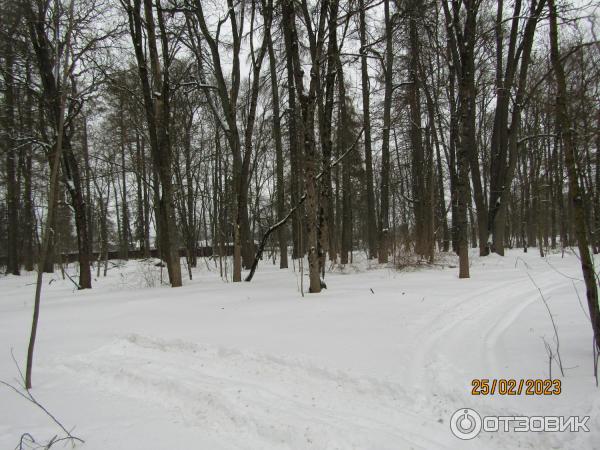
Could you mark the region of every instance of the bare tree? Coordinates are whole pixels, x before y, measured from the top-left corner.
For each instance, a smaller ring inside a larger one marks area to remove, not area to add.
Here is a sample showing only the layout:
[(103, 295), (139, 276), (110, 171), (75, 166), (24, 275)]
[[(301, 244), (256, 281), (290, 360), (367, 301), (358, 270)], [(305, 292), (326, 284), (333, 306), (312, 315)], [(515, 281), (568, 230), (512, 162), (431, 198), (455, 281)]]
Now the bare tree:
[[(150, 148), (155, 171), (158, 175), (161, 189), (158, 200), (158, 234), (162, 255), (166, 262), (171, 287), (178, 287), (182, 285), (181, 270), (175, 216), (174, 196), (172, 178), (172, 162), (171, 145), (169, 132), (171, 87), (170, 78), (171, 53), (162, 9), (159, 0), (153, 5), (151, 0), (143, 0), (143, 18), (142, 14), (142, 0), (128, 0), (121, 3), (128, 14), (130, 35), (134, 46), (139, 76), (142, 88), (147, 124), (150, 140)], [(159, 37), (156, 32), (156, 21), (160, 30)], [(147, 54), (144, 48), (144, 42), (147, 46)], [(156, 5), (156, 20), (154, 11)], [(158, 44), (161, 49), (159, 54)]]
[(552, 66), (556, 81), (556, 123), (564, 148), (564, 160), (568, 176), (569, 194), (573, 210), (573, 221), (585, 284), (591, 323), (595, 341), (595, 355), (600, 351), (600, 307), (598, 301), (598, 288), (594, 266), (590, 251), (588, 236), (586, 229), (585, 210), (582, 191), (579, 183), (580, 173), (576, 163), (577, 160), (572, 120), (567, 105), (567, 91), (566, 78), (558, 42), (558, 31), (556, 5), (554, 0), (548, 0), (550, 19), (549, 35), (551, 50), (550, 54)]

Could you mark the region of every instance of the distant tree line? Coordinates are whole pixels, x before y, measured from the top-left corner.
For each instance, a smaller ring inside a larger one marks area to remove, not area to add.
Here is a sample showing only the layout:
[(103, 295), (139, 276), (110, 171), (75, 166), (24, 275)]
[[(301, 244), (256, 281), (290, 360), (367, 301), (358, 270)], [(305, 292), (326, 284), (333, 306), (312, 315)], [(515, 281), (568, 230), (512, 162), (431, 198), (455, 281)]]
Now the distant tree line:
[[(284, 269), (289, 258), (308, 257), (311, 292), (319, 292), (327, 260), (347, 264), (357, 249), (384, 264), (406, 253), (432, 262), (437, 252), (458, 252), (461, 277), (469, 277), (468, 247), (478, 247), (480, 255), (504, 254), (505, 248), (537, 248), (538, 252), (577, 245), (585, 234), (588, 249), (600, 252), (600, 110), (599, 103), (600, 47), (593, 31), (597, 18), (568, 4), (536, 0), (510, 2), (395, 0), (228, 0), (222, 7), (197, 0), (2, 0), (3, 19), (0, 28), (1, 119), (0, 256), (8, 274), (34, 269), (37, 261), (49, 272), (64, 252), (78, 252), (80, 288), (92, 288), (91, 269), (115, 250), (126, 260), (131, 252), (148, 256), (157, 247), (173, 287), (183, 284), (179, 249), (185, 249), (187, 268), (196, 267), (198, 246), (211, 246), (216, 257), (233, 247), (232, 281), (242, 280), (242, 270), (252, 267), (261, 237), (294, 210), (267, 239)], [(548, 32), (553, 18), (563, 28), (560, 36)], [(42, 255), (44, 227), (48, 229), (46, 255)]]

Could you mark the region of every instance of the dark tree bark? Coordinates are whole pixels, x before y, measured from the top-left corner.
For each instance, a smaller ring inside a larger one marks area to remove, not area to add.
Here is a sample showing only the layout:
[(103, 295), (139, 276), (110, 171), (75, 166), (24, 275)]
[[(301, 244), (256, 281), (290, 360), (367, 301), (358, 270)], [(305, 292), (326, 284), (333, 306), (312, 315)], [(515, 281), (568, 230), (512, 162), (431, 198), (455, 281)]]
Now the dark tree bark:
[[(162, 61), (162, 69), (157, 46), (156, 24), (151, 0), (144, 0), (143, 9), (144, 18), (142, 20), (142, 7), (141, 0), (134, 0), (125, 4), (128, 15), (130, 32), (135, 51), (139, 75), (141, 83), (146, 117), (150, 139), (150, 148), (155, 171), (160, 181), (160, 193), (156, 192), (158, 196), (157, 227), (158, 240), (162, 255), (166, 262), (171, 287), (178, 287), (182, 285), (181, 270), (177, 238), (173, 192), (169, 127), (169, 108), (170, 92), (168, 36), (164, 29), (163, 12), (160, 6), (160, 0), (156, 0), (157, 8), (157, 17), (160, 30)], [(150, 62), (151, 77), (148, 71), (148, 63), (144, 47), (144, 38), (145, 34)]]
[[(201, 33), (209, 48), (217, 84), (216, 89), (224, 115), (224, 121), (219, 122), (224, 131), (233, 155), (233, 167), (236, 201), (236, 219), (234, 225), (234, 265), (233, 282), (241, 281), (241, 271), (242, 265), (248, 269), (252, 264), (254, 245), (250, 232), (248, 216), (248, 189), (250, 177), (250, 166), (253, 153), (253, 145), (252, 140), (256, 111), (258, 92), (260, 85), (260, 72), (267, 47), (266, 32), (257, 55), (251, 45), (252, 78), (248, 113), (244, 135), (244, 146), (243, 150), (237, 122), (238, 97), (241, 79), (239, 58), (244, 20), (242, 8), (240, 13), (236, 12), (232, 0), (228, 0), (228, 18), (231, 26), (232, 48), (232, 69), (231, 86), (227, 85), (223, 72), (218, 41), (213, 37), (206, 23), (202, 4), (199, 0), (194, 3), (194, 16), (189, 15), (188, 20), (198, 24)], [(264, 27), (270, 27), (270, 8), (264, 8)], [(252, 27), (257, 2), (252, 1)], [(197, 47), (200, 42), (200, 36), (196, 32)], [(217, 28), (218, 35), (223, 22)], [(198, 53), (199, 64), (202, 56)]]
[(384, 81), (383, 127), (382, 134), (381, 178), (380, 199), (380, 214), (378, 228), (378, 241), (379, 245), (378, 256), (378, 261), (383, 264), (388, 262), (389, 246), (388, 240), (389, 234), (390, 161), (389, 141), (390, 137), (392, 92), (393, 88), (392, 84), (393, 78), (393, 30), (392, 17), (390, 13), (390, 4), (389, 0), (384, 0), (385, 39), (386, 43), (385, 58)]
[(550, 15), (550, 22), (549, 35), (551, 50), (550, 55), (557, 88), (556, 105), (556, 122), (564, 147), (564, 159), (568, 177), (570, 199), (573, 209), (573, 219), (583, 274), (586, 287), (586, 293), (591, 323), (594, 335), (596, 354), (600, 351), (600, 307), (598, 301), (598, 288), (593, 261), (590, 251), (588, 237), (586, 230), (585, 213), (581, 189), (579, 183), (579, 170), (576, 163), (577, 160), (572, 120), (567, 105), (567, 86), (563, 63), (561, 59), (558, 41), (558, 30), (555, 0), (548, 0)]
[(359, 0), (359, 24), (360, 40), (362, 96), (363, 116), (365, 156), (365, 180), (367, 192), (367, 232), (368, 252), (369, 258), (373, 258), (377, 257), (378, 246), (377, 239), (378, 235), (377, 226), (377, 218), (375, 208), (375, 202), (373, 174), (372, 149), (371, 124), (370, 109), (370, 85), (367, 61), (367, 35), (365, 15), (365, 0)]
[[(70, 1), (68, 9), (68, 27), (65, 42), (66, 56), (61, 67), (59, 67), (61, 75), (60, 87), (51, 93), (55, 95), (53, 103), (56, 123), (56, 139), (50, 157), (50, 173), (48, 199), (48, 210), (46, 226), (44, 228), (37, 271), (33, 316), (27, 355), (25, 381), (25, 388), (29, 390), (32, 386), (32, 378), (33, 360), (39, 317), (43, 274), (55, 220), (55, 209), (57, 205), (58, 177), (60, 161), (62, 156), (67, 95), (66, 87), (68, 78), (71, 73), (69, 69), (70, 65), (68, 57), (71, 47), (72, 31), (74, 11), (74, 0)], [(27, 12), (27, 23), (29, 34), (32, 40), (41, 68), (50, 68), (47, 52), (47, 39), (44, 32), (44, 22), (40, 16), (44, 12), (42, 8), (38, 8), (38, 14), (34, 13), (32, 6)], [(41, 75), (44, 79), (44, 88), (49, 90), (58, 86), (50, 81), (56, 81), (52, 71), (40, 70)], [(60, 64), (61, 60), (55, 63)]]
[[(75, 215), (75, 223), (77, 235), (79, 267), (79, 289), (91, 288), (91, 281), (90, 258), (91, 253), (88, 235), (88, 229), (86, 205), (84, 198), (79, 164), (72, 148), (72, 129), (62, 126), (60, 161), (63, 182), (70, 196)], [(54, 132), (58, 133), (60, 120), (66, 120), (60, 117), (61, 105), (61, 92), (67, 89), (68, 77), (59, 80), (54, 76), (55, 64), (51, 50), (53, 46), (48, 35), (48, 30), (46, 20), (46, 10), (39, 3), (35, 12), (33, 4), (28, 11), (30, 17), (28, 26), (29, 34), (34, 50), (43, 88), (45, 106), (51, 121)], [(77, 92), (73, 80), (71, 88), (70, 97), (76, 97)], [(76, 114), (78, 108), (68, 108), (69, 114)], [(69, 124), (73, 122), (74, 117), (70, 117)]]
[[(435, 148), (436, 175), (437, 201), (437, 213), (438, 229), (436, 232), (441, 242), (440, 249), (445, 252), (449, 251), (450, 245), (450, 232), (447, 219), (447, 211), (445, 201), (444, 177), (438, 132), (434, 100), (429, 88), (426, 83), (423, 83), (423, 88), (426, 98), (428, 119), (432, 143)], [(426, 79), (425, 70), (421, 70), (421, 75), (422, 79)], [(432, 178), (431, 182), (434, 182)]]
[[(475, 121), (474, 49), (476, 38), (476, 22), (480, 1), (476, 0), (462, 2), (462, 6), (454, 3), (452, 13), (446, 1), (442, 3), (446, 20), (449, 45), (451, 49), (452, 60), (458, 75), (458, 132), (456, 148), (457, 158), (457, 212), (459, 267), (459, 278), (469, 278), (468, 233), (467, 214), (469, 202), (469, 168), (474, 171), (473, 155), (476, 156)], [(477, 174), (473, 176), (474, 184), (477, 184), (478, 169)], [(464, 15), (460, 12), (464, 6)], [(479, 228), (481, 232), (481, 222)]]
[(312, 18), (305, 0), (301, 5), (307, 30), (312, 66), (310, 72), (310, 81), (308, 90), (304, 90), (303, 75), (303, 69), (300, 61), (298, 36), (296, 28), (294, 7), (292, 1), (285, 1), (283, 5), (283, 16), (284, 36), (287, 41), (286, 48), (290, 48), (294, 65), (294, 78), (297, 95), (300, 102), (302, 134), (304, 139), (304, 183), (306, 195), (306, 232), (308, 252), (310, 286), (309, 292), (318, 294), (321, 290), (320, 270), (317, 233), (318, 209), (317, 182), (316, 178), (317, 164), (314, 123), (317, 98), (317, 87), (319, 80), (320, 69), (325, 29), (325, 18), (329, 5), (329, 1), (325, 0), (321, 3), (318, 21), (319, 27), (316, 34), (312, 28)]
[[(341, 231), (340, 264), (348, 264), (351, 258), (352, 246), (352, 190), (350, 172), (351, 174), (352, 161), (347, 159), (342, 165), (341, 182), (342, 189), (341, 196)], [(339, 153), (343, 147), (346, 139), (345, 130), (348, 130), (349, 124), (348, 112), (346, 102), (346, 94), (344, 73), (340, 58), (338, 56), (338, 85), (339, 95), (337, 146)]]
[[(527, 77), (536, 26), (546, 1), (530, 0), (529, 14), (519, 43), (519, 25), (521, 21), (521, 1), (517, 0), (514, 4), (507, 54), (505, 59), (502, 51), (505, 45), (502, 32), (503, 14), (503, 1), (498, 1), (496, 33), (496, 85), (497, 97), (490, 153), (490, 183), (488, 207), (488, 232), (492, 237), (492, 251), (504, 255), (506, 212), (509, 190), (512, 183), (517, 157), (517, 142), (520, 129), (521, 111), (525, 93)], [(511, 91), (515, 83), (518, 70), (516, 98), (511, 99)], [(509, 108), (512, 99), (513, 104), (512, 114)], [(509, 127), (509, 114), (511, 118)]]
[[(269, 57), (269, 64), (271, 83), (271, 87), (273, 110), (272, 114), (273, 118), (273, 125), (272, 129), (276, 153), (276, 204), (278, 221), (282, 219), (285, 213), (285, 189), (283, 148), (281, 130), (279, 89), (277, 75), (277, 66), (274, 52), (271, 32), (269, 26), (265, 30), (267, 41)], [(284, 225), (277, 229), (277, 237), (279, 246), (280, 264), (280, 269), (288, 268), (287, 235), (287, 229)]]
[(86, 220), (88, 227), (88, 234), (90, 257), (90, 263), (93, 259), (92, 256), (94, 249), (94, 229), (93, 225), (94, 221), (94, 211), (92, 194), (91, 189), (91, 183), (92, 173), (90, 164), (90, 160), (88, 136), (88, 128), (87, 117), (83, 116), (81, 123), (83, 163), (84, 163), (84, 175)]
[(319, 226), (318, 230), (319, 246), (319, 256), (321, 273), (324, 277), (326, 255), (327, 251), (331, 251), (333, 236), (331, 232), (333, 225), (332, 180), (331, 173), (329, 169), (331, 161), (333, 144), (332, 137), (332, 116), (333, 112), (336, 70), (336, 55), (338, 51), (337, 36), (338, 0), (331, 0), (329, 6), (328, 28), (327, 67), (325, 78), (324, 102), (320, 100), (323, 96), (323, 90), (319, 82), (317, 86), (319, 113), (320, 138), (322, 153), (322, 164), (325, 172), (319, 182)]
[[(287, 112), (288, 132), (288, 142), (290, 158), (290, 199), (292, 204), (296, 204), (300, 199), (302, 190), (299, 180), (301, 152), (301, 148), (298, 143), (299, 129), (296, 98), (296, 90), (294, 74), (294, 66), (291, 37), (292, 33), (290, 25), (285, 20), (289, 20), (285, 14), (287, 10), (283, 9), (281, 20), (284, 37), (286, 69), (286, 73), (288, 106)], [(304, 251), (300, 239), (300, 234), (302, 226), (300, 220), (301, 210), (299, 207), (292, 217), (292, 240), (293, 244), (292, 255), (293, 260), (303, 257)]]
[[(600, 253), (600, 131), (596, 135), (596, 139), (595, 176), (595, 187), (594, 202), (595, 206), (594, 211), (594, 233), (595, 239), (596, 253)], [(600, 109), (598, 109), (597, 116), (597, 130), (600, 130)]]
[[(13, 44), (7, 39), (4, 43), (4, 75), (4, 129), (6, 133), (4, 140), (6, 159), (6, 186), (7, 226), (7, 273), (20, 276), (19, 237), (19, 187), (17, 179), (18, 172), (16, 142), (15, 102), (16, 92), (14, 73), (15, 56)], [(12, 34), (20, 23), (18, 9), (13, 6), (7, 8), (5, 18), (8, 23), (7, 33)]]
[(129, 257), (130, 233), (130, 229), (129, 212), (127, 194), (127, 184), (125, 158), (127, 142), (127, 136), (125, 127), (124, 108), (124, 103), (122, 95), (120, 93), (119, 116), (120, 146), (121, 192), (121, 240), (120, 244), (121, 258), (127, 260)]
[(426, 179), (421, 121), (420, 82), (420, 77), (418, 71), (419, 64), (420, 46), (417, 24), (418, 16), (423, 5), (420, 0), (410, 0), (407, 5), (408, 11), (409, 58), (409, 79), (410, 83), (407, 88), (409, 111), (409, 135), (411, 148), (412, 188), (412, 194), (415, 223), (415, 252), (419, 255), (425, 255), (427, 238), (425, 234), (426, 220), (425, 214), (426, 196)]
[[(24, 266), (25, 270), (30, 271), (34, 271), (34, 245), (35, 233), (34, 231), (35, 221), (32, 191), (32, 144), (29, 143), (22, 148), (22, 159), (23, 163), (21, 169), (23, 181), (23, 247), (22, 247)], [(24, 127), (27, 134), (33, 136), (34, 131), (33, 116), (33, 96), (29, 87), (30, 79), (30, 74), (29, 61), (26, 62), (26, 81), (27, 85), (24, 116)]]

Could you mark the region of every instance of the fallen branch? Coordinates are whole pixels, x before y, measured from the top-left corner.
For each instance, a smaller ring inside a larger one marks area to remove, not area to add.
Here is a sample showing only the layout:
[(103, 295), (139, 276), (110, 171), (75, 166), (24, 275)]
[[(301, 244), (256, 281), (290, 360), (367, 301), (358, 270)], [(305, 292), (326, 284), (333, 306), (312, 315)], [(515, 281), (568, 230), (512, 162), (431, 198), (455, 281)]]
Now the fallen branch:
[(64, 273), (68, 278), (75, 286), (78, 290), (80, 290), (82, 289), (80, 285), (71, 277), (67, 271), (64, 271)]
[[(306, 198), (306, 194), (304, 194), (298, 202), (292, 209), (288, 211), (287, 215), (268, 229), (263, 236), (263, 237), (259, 246), (249, 273), (244, 280), (249, 283), (253, 277), (259, 262), (262, 257), (263, 252), (269, 237), (272, 233), (285, 224), (296, 210), (302, 205)], [(319, 181), (325, 173), (329, 171), (336, 166), (356, 147), (364, 130), (364, 127), (359, 133), (351, 146), (338, 158), (332, 163), (328, 165), (316, 176), (315, 181)]]

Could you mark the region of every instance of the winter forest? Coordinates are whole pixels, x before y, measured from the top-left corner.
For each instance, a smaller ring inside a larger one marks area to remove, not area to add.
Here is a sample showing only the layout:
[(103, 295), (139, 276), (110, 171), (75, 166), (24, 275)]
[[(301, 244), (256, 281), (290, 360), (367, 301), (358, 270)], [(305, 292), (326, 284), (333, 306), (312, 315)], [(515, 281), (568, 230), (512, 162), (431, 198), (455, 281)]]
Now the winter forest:
[[(580, 0), (0, 0), (0, 405), (0, 447), (5, 448), (292, 449), (597, 448), (600, 436), (598, 365), (600, 350), (599, 261), (600, 239), (600, 5)], [(536, 416), (583, 419), (588, 430), (534, 429)], [(515, 432), (513, 424), (489, 430), (490, 418), (527, 417), (528, 433)], [(469, 420), (478, 432), (467, 433)]]

